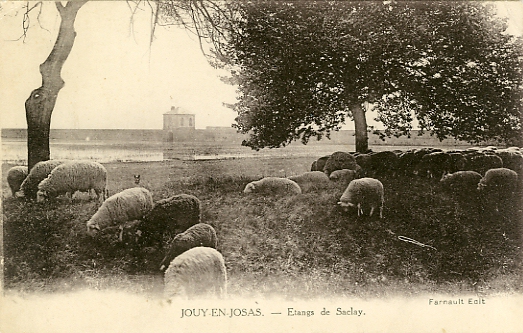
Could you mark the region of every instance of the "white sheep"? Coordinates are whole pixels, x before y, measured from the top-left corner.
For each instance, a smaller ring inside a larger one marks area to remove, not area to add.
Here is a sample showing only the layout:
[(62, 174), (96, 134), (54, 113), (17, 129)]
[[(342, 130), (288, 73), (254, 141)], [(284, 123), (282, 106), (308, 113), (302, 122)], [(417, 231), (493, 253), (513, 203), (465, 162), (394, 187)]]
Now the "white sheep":
[(104, 166), (97, 162), (91, 161), (71, 161), (59, 165), (52, 170), (48, 177), (41, 181), (38, 186), (37, 201), (42, 201), (48, 198), (53, 198), (63, 194), (73, 194), (77, 191), (88, 192), (93, 189), (99, 200), (103, 200), (107, 179), (107, 171)]
[(380, 212), (379, 215), (382, 219), (383, 204), (384, 200), (384, 190), (383, 185), (379, 180), (372, 178), (359, 178), (351, 181), (341, 197), (338, 204), (346, 210), (349, 207), (357, 207), (358, 211), (358, 216), (362, 215), (367, 208), (370, 208), (369, 216), (373, 215), (375, 209), (379, 208)]
[(328, 187), (330, 183), (329, 177), (322, 171), (312, 171), (310, 172), (306, 172), (302, 174), (286, 177), (295, 182), (299, 185), (303, 192), (308, 191), (312, 189), (320, 189)]
[(129, 221), (142, 220), (147, 213), (153, 209), (153, 199), (151, 194), (147, 189), (140, 187), (134, 187), (119, 192), (106, 199), (96, 212), (87, 223), (87, 233), (92, 236), (96, 235), (97, 232), (106, 227), (124, 223)]
[(14, 166), (8, 170), (7, 177), (7, 182), (11, 190), (12, 194), (13, 198), (19, 190), (21, 185), (25, 179), (28, 175), (28, 167), (26, 166)]
[(176, 297), (181, 297), (190, 298), (210, 296), (212, 294), (220, 298), (224, 298), (227, 293), (227, 276), (225, 264), (222, 254), (213, 248), (207, 247), (195, 247), (184, 252), (172, 260), (164, 275), (164, 296), (169, 299)]
[(22, 183), (20, 187), (21, 192), (23, 193), (24, 197), (33, 199), (36, 198), (39, 183), (49, 175), (54, 168), (64, 163), (64, 160), (49, 160), (47, 161), (42, 161), (37, 163), (32, 167), (24, 181)]
[(352, 180), (356, 179), (357, 173), (357, 171), (348, 169), (342, 169), (340, 170), (336, 170), (331, 173), (329, 177), (330, 181), (337, 182), (335, 183), (341, 184), (346, 187)]
[(254, 181), (247, 184), (244, 190), (244, 193), (276, 194), (301, 194), (302, 191), (299, 185), (295, 182), (287, 178), (273, 177), (266, 177), (256, 181)]
[(202, 246), (216, 248), (217, 246), (217, 237), (216, 232), (211, 225), (204, 223), (197, 223), (184, 232), (177, 235), (172, 241), (169, 249), (166, 255), (160, 264), (160, 269), (162, 272), (173, 259), (182, 253), (194, 247)]

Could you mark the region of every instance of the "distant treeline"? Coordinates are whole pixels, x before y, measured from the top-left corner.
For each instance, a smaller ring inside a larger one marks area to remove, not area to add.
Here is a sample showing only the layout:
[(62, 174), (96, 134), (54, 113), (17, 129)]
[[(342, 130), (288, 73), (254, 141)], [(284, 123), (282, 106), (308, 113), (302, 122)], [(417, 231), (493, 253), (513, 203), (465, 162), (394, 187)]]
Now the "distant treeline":
[[(175, 131), (171, 134), (165, 130), (115, 129), (51, 129), (50, 136), (50, 140), (71, 141), (114, 141), (137, 142), (161, 142), (168, 141), (179, 142), (210, 141), (225, 141), (242, 143), (240, 142), (248, 136), (240, 133), (237, 133), (235, 129), (224, 127), (210, 127), (206, 129), (202, 129)], [(445, 146), (470, 145), (469, 143), (452, 139), (447, 139), (440, 141), (435, 137), (427, 133), (420, 136), (418, 131), (412, 131), (411, 137), (387, 138), (384, 142), (376, 135), (369, 133), (369, 145), (428, 146)], [(354, 144), (355, 139), (353, 130), (343, 130), (331, 133), (330, 140), (325, 138), (319, 141), (311, 139), (309, 145), (326, 144)], [(27, 136), (27, 129), (5, 128), (1, 130), (1, 136), (3, 140), (26, 140)], [(486, 145), (495, 143), (485, 143)]]

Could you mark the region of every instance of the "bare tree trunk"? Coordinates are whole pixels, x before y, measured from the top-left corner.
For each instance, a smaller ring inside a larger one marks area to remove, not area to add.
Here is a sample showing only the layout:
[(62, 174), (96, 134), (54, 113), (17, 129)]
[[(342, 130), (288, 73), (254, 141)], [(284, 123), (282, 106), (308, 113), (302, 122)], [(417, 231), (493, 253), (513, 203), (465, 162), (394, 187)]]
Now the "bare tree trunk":
[(55, 105), (58, 93), (64, 85), (64, 81), (61, 77), (61, 72), (63, 65), (70, 53), (73, 46), (76, 33), (74, 29), (74, 23), (78, 10), (88, 1), (69, 1), (65, 6), (60, 2), (55, 2), (61, 18), (61, 22), (56, 42), (50, 54), (44, 63), (40, 64), (40, 71), (42, 78), (42, 86), (32, 91), (25, 103), (28, 136), (27, 140), (28, 156), (28, 166), (30, 170), (39, 161), (49, 160), (50, 156), (49, 141), (49, 136), (51, 119), (51, 115)]
[(351, 110), (354, 119), (355, 129), (355, 134), (356, 152), (365, 153), (368, 151), (368, 137), (366, 117), (365, 110), (360, 103), (356, 103), (352, 105)]

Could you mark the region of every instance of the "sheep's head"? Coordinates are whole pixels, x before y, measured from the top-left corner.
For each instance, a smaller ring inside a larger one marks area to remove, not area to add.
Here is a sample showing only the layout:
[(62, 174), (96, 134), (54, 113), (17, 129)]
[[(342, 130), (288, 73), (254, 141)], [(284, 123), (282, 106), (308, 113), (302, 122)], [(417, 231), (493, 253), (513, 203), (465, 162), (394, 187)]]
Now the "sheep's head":
[(255, 185), (252, 183), (248, 183), (250, 184), (247, 184), (244, 190), (244, 193), (251, 193), (255, 191)]
[(347, 212), (350, 209), (348, 208), (356, 207), (356, 205), (349, 202), (344, 202), (340, 201), (337, 203), (339, 207), (343, 209), (343, 211)]
[(91, 236), (96, 236), (100, 231), (100, 227), (98, 223), (92, 223), (92, 224), (88, 222), (87, 225), (87, 234)]
[(47, 200), (49, 196), (49, 193), (47, 191), (43, 190), (39, 190), (37, 193), (37, 202), (43, 202)]

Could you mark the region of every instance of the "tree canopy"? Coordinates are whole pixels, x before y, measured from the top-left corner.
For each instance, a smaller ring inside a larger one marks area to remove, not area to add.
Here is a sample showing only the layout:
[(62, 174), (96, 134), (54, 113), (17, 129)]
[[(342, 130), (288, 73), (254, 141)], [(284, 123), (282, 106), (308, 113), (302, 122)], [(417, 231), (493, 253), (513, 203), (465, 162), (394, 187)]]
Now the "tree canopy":
[(232, 106), (238, 114), (236, 127), (251, 137), (243, 143), (253, 148), (279, 147), (298, 139), (305, 143), (312, 137), (320, 138), (339, 128), (348, 119), (355, 119), (357, 150), (366, 150), (366, 141), (358, 147), (358, 133), (366, 135), (367, 127), (362, 103), (372, 103), (385, 129), (381, 135), (409, 135), (414, 123), (442, 139), (451, 137), (472, 142), (493, 139), (507, 142), (519, 136), (522, 118), (522, 39), (504, 33), (507, 23), (497, 16), (492, 5), (467, 1), (460, 2), (332, 1), (318, 2), (254, 1), (241, 3), (233, 32), (221, 48), (220, 64), (231, 70), (232, 81), (238, 85), (239, 102)]

